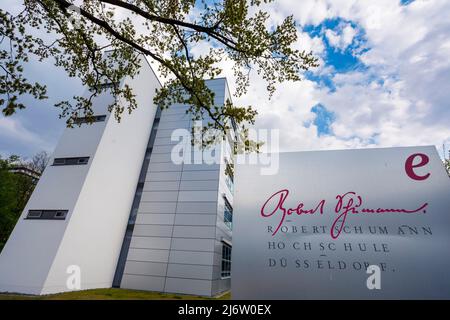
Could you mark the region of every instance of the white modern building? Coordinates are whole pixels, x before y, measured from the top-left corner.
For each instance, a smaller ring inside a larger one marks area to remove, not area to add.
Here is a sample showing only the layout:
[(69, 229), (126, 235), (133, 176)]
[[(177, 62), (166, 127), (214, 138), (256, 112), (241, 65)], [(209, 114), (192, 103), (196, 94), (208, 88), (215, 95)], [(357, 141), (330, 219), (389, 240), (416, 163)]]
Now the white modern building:
[[(220, 149), (220, 163), (208, 164), (173, 163), (171, 153), (175, 145), (180, 146), (180, 140), (172, 141), (172, 132), (177, 129), (190, 129), (193, 125), (184, 105), (174, 105), (161, 112), (153, 102), (153, 98), (160, 83), (147, 61), (141, 57), (141, 73), (133, 79), (124, 79), (121, 85), (132, 85), (139, 107), (129, 115), (124, 115), (119, 124), (106, 109), (113, 98), (108, 92), (96, 97), (94, 102), (95, 122), (65, 129), (50, 161), (0, 256), (0, 292), (13, 292), (33, 294), (47, 294), (74, 290), (67, 282), (79, 270), (80, 290), (112, 287), (213, 296), (230, 289), (230, 279), (233, 189), (233, 177), (225, 169), (233, 163), (228, 139), (224, 140)], [(207, 80), (208, 87), (215, 92), (215, 102), (222, 105), (229, 96), (226, 79)]]

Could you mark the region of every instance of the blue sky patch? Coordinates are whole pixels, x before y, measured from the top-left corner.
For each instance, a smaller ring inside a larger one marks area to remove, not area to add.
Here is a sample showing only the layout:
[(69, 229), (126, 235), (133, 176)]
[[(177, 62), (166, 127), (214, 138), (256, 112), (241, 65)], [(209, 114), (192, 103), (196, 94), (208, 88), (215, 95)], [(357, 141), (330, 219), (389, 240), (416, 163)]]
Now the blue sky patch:
[(329, 90), (329, 92), (333, 92), (337, 89), (336, 88), (333, 81), (333, 74), (318, 74), (310, 71), (306, 71), (308, 72), (305, 72), (305, 78), (309, 80), (317, 83), (321, 87), (327, 87)]
[(404, 6), (409, 5), (411, 3), (415, 1), (416, 0), (400, 0), (400, 4)]
[[(333, 67), (336, 72), (341, 73), (365, 68), (364, 64), (360, 61), (359, 56), (363, 53), (367, 51), (366, 44), (367, 43), (364, 31), (362, 28), (355, 23), (341, 18), (334, 18), (328, 19), (317, 25), (306, 25), (303, 27), (303, 31), (308, 33), (312, 37), (321, 37), (325, 46), (325, 51), (324, 60), (326, 64)], [(325, 34), (328, 29), (339, 34), (343, 30), (341, 30), (344, 25), (351, 25), (357, 32), (352, 41), (344, 50), (340, 50), (332, 46)]]
[(319, 137), (324, 135), (328, 135), (332, 134), (331, 124), (335, 121), (336, 117), (334, 113), (334, 112), (329, 111), (325, 106), (319, 103), (311, 108), (311, 112), (315, 113), (316, 115), (315, 119), (314, 119), (313, 123), (317, 128), (317, 134)]

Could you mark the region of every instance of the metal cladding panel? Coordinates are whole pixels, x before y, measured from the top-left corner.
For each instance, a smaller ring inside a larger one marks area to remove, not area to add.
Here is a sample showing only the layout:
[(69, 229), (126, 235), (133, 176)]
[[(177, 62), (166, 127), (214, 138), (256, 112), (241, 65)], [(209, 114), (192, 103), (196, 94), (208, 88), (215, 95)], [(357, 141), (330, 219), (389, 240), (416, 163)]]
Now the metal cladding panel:
[(207, 266), (214, 265), (214, 252), (203, 252), (197, 251), (193, 252), (185, 251), (171, 251), (169, 258), (169, 263), (187, 264), (196, 265), (202, 265)]
[(176, 238), (202, 238), (211, 239), (215, 237), (216, 232), (215, 227), (209, 226), (175, 226), (173, 230), (173, 237)]
[(165, 276), (166, 273), (167, 263), (152, 262), (136, 261), (128, 261), (125, 268), (124, 274), (133, 275), (161, 276)]
[[(207, 296), (212, 296), (212, 280), (203, 280), (183, 278), (173, 278), (167, 277), (165, 285), (165, 292), (179, 293), (186, 294), (191, 294)], [(209, 269), (207, 272), (209, 273)]]
[(130, 248), (127, 263), (130, 261), (156, 262), (161, 262), (166, 263), (168, 262), (169, 254), (169, 250), (148, 249)]
[(170, 238), (166, 237), (161, 237), (155, 236), (157, 237), (149, 236), (137, 236), (133, 235), (130, 245), (130, 248), (145, 249), (163, 249), (167, 250), (170, 249), (171, 243)]
[(176, 214), (175, 221), (176, 225), (183, 226), (181, 225), (202, 226), (216, 226), (217, 214)]
[(196, 265), (188, 264), (169, 264), (167, 272), (167, 277), (181, 278), (190, 279), (209, 280), (213, 280), (212, 277), (213, 266)]
[(143, 213), (139, 212), (136, 218), (136, 225), (142, 225), (140, 224), (147, 225), (173, 225), (175, 217), (175, 214), (159, 214)]
[(164, 291), (165, 278), (163, 277), (154, 276), (138, 275), (134, 275), (124, 274), (122, 280), (121, 286), (125, 288), (137, 290), (160, 291)]
[(170, 237), (172, 234), (174, 226), (170, 225), (149, 225), (141, 224), (139, 225), (135, 225), (134, 228), (133, 232), (133, 236), (145, 236), (150, 237), (148, 236), (163, 237)]

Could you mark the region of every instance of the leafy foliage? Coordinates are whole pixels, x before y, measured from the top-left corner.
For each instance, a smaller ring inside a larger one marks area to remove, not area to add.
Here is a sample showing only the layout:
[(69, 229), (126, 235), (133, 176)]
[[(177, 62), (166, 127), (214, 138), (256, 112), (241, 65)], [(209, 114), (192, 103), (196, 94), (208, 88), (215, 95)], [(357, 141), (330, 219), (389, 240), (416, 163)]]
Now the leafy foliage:
[[(24, 76), (23, 63), (28, 61), (31, 55), (37, 56), (40, 61), (53, 57), (56, 66), (62, 67), (70, 77), (79, 77), (83, 84), (92, 89), (89, 97), (74, 96), (71, 100), (60, 101), (57, 105), (61, 110), (61, 117), (67, 118), (67, 125), (72, 126), (78, 117), (93, 115), (92, 99), (103, 91), (110, 90), (116, 99), (108, 108), (119, 121), (124, 111), (131, 112), (138, 106), (131, 87), (119, 85), (125, 77), (134, 77), (139, 71), (138, 55), (144, 55), (158, 64), (159, 71), (166, 80), (163, 86), (157, 93), (154, 101), (164, 109), (175, 103), (187, 104), (191, 106), (188, 111), (194, 119), (208, 119), (204, 129), (228, 130), (232, 120), (244, 133), (249, 124), (254, 124), (257, 113), (252, 106), (237, 106), (228, 101), (223, 105), (215, 105), (213, 92), (206, 87), (204, 79), (217, 77), (223, 71), (217, 64), (225, 59), (232, 61), (236, 82), (235, 96), (246, 94), (251, 73), (254, 69), (267, 83), (267, 89), (271, 97), (278, 83), (285, 81), (300, 81), (301, 71), (317, 66), (317, 60), (312, 54), (293, 48), (298, 36), (293, 16), (286, 17), (279, 25), (269, 26), (269, 14), (261, 8), (272, 0), (87, 0), (81, 2), (72, 0), (23, 0), (24, 10), (17, 16), (0, 9), (0, 41), (10, 44), (9, 48), (0, 50), (0, 65), (4, 72), (0, 79), (1, 85), (0, 94), (6, 94), (7, 99), (0, 100), (0, 107), (5, 115), (10, 115), (26, 106), (18, 102), (18, 96), (29, 93), (38, 99), (46, 99), (46, 87), (40, 83), (29, 83)], [(192, 48), (197, 45), (209, 45), (209, 52), (202, 55), (193, 55)], [(245, 149), (258, 148), (259, 143), (246, 142)], [(110, 89), (101, 85), (106, 82), (113, 84)]]
[[(0, 156), (0, 251), (1, 251), (25, 206), (35, 186), (35, 181), (30, 177), (10, 172), (10, 169), (18, 165), (29, 167), (31, 168), (33, 161), (25, 163), (17, 156), (12, 156), (3, 160)], [(41, 153), (34, 157), (39, 157), (44, 153)]]

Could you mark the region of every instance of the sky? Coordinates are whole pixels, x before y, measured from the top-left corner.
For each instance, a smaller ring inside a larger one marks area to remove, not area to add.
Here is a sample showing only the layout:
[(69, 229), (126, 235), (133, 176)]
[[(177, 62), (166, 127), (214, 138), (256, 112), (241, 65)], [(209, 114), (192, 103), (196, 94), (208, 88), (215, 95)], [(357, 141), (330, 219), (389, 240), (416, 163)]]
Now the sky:
[[(278, 24), (287, 16), (292, 14), (297, 22), (298, 38), (295, 47), (313, 52), (319, 59), (320, 66), (303, 74), (302, 82), (286, 82), (277, 86), (277, 91), (270, 100), (265, 88), (266, 83), (255, 74), (251, 75), (251, 85), (246, 96), (232, 99), (236, 105), (253, 105), (258, 111), (256, 128), (279, 129), (281, 151), (319, 150), (425, 145), (435, 145), (441, 156), (443, 143), (450, 149), (450, 18), (450, 1), (444, 0), (276, 0), (264, 8), (271, 14), (269, 24)], [(0, 116), (0, 155), (18, 154), (26, 158), (41, 150), (52, 152), (65, 126), (64, 120), (58, 118), (59, 111), (52, 104), (84, 91), (76, 79), (70, 79), (50, 62), (27, 65), (30, 79), (45, 80), (48, 87), (50, 99), (45, 101), (34, 101), (28, 97), (23, 97), (30, 107), (9, 118)], [(223, 60), (221, 64), (232, 90), (234, 85), (231, 61)], [(208, 49), (204, 44), (191, 48), (194, 55), (200, 55)], [(3, 9), (18, 2), (10, 0), (1, 0)]]

